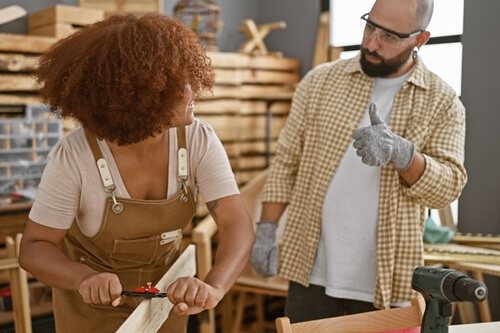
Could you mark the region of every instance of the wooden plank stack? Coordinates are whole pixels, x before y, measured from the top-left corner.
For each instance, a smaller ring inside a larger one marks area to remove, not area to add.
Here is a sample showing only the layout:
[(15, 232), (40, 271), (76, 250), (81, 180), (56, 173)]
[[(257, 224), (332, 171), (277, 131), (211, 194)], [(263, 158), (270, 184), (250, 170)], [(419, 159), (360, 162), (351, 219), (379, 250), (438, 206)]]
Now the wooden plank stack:
[(52, 7), (33, 13), (28, 16), (28, 34), (33, 35), (56, 37), (60, 38), (65, 37), (75, 32), (78, 28), (104, 19), (104, 10), (89, 8), (84, 8), (76, 6), (62, 5), (59, 4)]
[(0, 33), (0, 71), (0, 105), (19, 105), (36, 104), (40, 103), (38, 98), (37, 89), (31, 75), (35, 69), (38, 60), (38, 56), (49, 48), (57, 39), (52, 37), (16, 34)]
[(267, 167), (273, 154), (278, 134), (284, 124), (290, 108), (291, 99), (296, 86), (300, 78), (300, 63), (298, 59), (288, 58), (272, 55), (252, 55), (237, 53), (215, 52), (209, 52), (216, 75), (214, 91), (212, 96), (204, 96), (195, 109), (195, 115), (211, 124), (224, 145), (230, 159), (237, 180), (240, 185), (245, 183), (257, 173)]
[(158, 12), (163, 13), (163, 0), (79, 0), (79, 6), (86, 8), (90, 8), (103, 10), (105, 13), (105, 18), (116, 14), (132, 13), (140, 15), (150, 12)]
[[(202, 97), (195, 109), (195, 115), (211, 124), (222, 141), (230, 159), (238, 184), (243, 185), (257, 173), (267, 167), (274, 153), (276, 142), (279, 132), (284, 125), (290, 106), (291, 99), (297, 83), (300, 79), (300, 60), (273, 54), (259, 55), (225, 52), (208, 52), (216, 74), (216, 84), (212, 95)], [(31, 75), (36, 67), (38, 57), (61, 37), (54, 37), (30, 35), (23, 35), (0, 33), (0, 107), (23, 106), (40, 103), (36, 85)], [(90, 15), (78, 21), (71, 6), (58, 5), (30, 15), (33, 27), (36, 22), (51, 22), (57, 24), (64, 22), (83, 24), (99, 18)], [(77, 125), (70, 121), (65, 121), (63, 130), (66, 134)]]

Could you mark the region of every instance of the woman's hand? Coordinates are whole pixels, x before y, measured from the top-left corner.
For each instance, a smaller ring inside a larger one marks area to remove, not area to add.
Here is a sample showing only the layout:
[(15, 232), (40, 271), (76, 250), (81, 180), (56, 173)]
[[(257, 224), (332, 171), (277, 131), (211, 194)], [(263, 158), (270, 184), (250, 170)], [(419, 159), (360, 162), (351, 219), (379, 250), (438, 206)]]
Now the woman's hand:
[(114, 274), (110, 273), (102, 273), (96, 272), (96, 273), (89, 275), (82, 279), (78, 285), (78, 291), (85, 303), (89, 304), (106, 305), (111, 303), (114, 307), (121, 305), (125, 302), (125, 296), (121, 296), (122, 287), (118, 277)]
[(196, 278), (192, 277), (184, 277), (178, 279), (168, 287), (166, 292), (169, 300), (174, 305), (173, 310), (176, 315), (187, 315), (196, 314), (206, 309), (214, 308), (220, 301), (224, 295), (223, 292)]

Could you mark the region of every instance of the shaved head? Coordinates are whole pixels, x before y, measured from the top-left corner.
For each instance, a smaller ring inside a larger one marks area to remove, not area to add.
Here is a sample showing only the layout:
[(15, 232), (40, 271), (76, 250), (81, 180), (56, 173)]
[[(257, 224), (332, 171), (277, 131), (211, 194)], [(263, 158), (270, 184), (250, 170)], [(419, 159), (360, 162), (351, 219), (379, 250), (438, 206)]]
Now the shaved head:
[(416, 10), (415, 25), (416, 23), (416, 30), (426, 30), (426, 29), (429, 24), (432, 17), (434, 5), (434, 1), (432, 0), (415, 0), (417, 5)]

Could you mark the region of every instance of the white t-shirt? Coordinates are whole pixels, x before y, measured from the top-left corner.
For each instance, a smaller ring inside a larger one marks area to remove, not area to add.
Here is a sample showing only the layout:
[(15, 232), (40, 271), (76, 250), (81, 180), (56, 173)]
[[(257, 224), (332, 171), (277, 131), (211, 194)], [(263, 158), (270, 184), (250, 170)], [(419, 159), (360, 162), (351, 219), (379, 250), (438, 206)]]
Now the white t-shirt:
[[(378, 209), (381, 167), (373, 167), (363, 164), (355, 149), (351, 144), (346, 152), (330, 185), (325, 196), (322, 217), (322, 228), (317, 251), (309, 283), (325, 287), (325, 292), (328, 296), (369, 302), (373, 302), (377, 272), (377, 264), (376, 260)], [(394, 97), (401, 88), (403, 82), (410, 74), (410, 72), (400, 77), (391, 79), (377, 78), (372, 93), (370, 102), (375, 102), (381, 117), (387, 124), (393, 104)], [(359, 127), (369, 126), (368, 105)]]
[[(61, 229), (69, 229), (75, 218), (80, 228), (85, 235), (92, 236), (98, 231), (102, 220), (105, 202), (109, 197), (109, 193), (104, 192), (103, 184), (98, 172), (95, 160), (82, 128), (80, 127), (67, 136), (61, 139), (53, 148), (49, 154), (46, 166), (39, 185), (36, 197), (29, 215), (30, 219), (45, 226)], [(210, 125), (196, 118), (191, 125), (186, 127), (186, 141), (188, 153), (188, 184), (194, 191), (199, 190), (205, 202), (240, 193), (223, 146)], [(177, 179), (177, 130), (173, 127), (169, 132), (169, 150), (168, 191), (167, 198), (173, 197), (181, 188), (181, 184)], [(117, 197), (130, 198), (108, 146), (105, 141), (99, 141), (99, 146), (108, 165), (116, 187), (115, 193)]]

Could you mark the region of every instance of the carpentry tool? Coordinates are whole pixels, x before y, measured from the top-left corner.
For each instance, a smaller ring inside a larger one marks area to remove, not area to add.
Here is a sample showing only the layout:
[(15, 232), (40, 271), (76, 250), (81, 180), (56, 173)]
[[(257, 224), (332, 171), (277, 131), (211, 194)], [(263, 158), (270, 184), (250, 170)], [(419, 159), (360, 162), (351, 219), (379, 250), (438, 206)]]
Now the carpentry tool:
[(486, 285), (484, 283), (477, 281), (458, 271), (451, 269), (440, 268), (431, 266), (424, 266), (415, 268), (412, 278), (412, 288), (422, 294), (426, 302), (426, 307), (421, 327), (421, 333), (448, 333), (448, 328), (452, 312), (451, 302), (460, 302), (464, 301), (477, 303), (486, 299), (488, 293)]
[(157, 298), (164, 298), (167, 296), (165, 292), (160, 292), (160, 290), (154, 287), (152, 287), (151, 282), (147, 282), (147, 287), (142, 286), (137, 288), (134, 288), (134, 291), (122, 291), (121, 295), (136, 297)]

